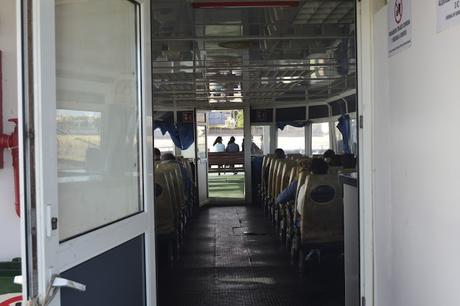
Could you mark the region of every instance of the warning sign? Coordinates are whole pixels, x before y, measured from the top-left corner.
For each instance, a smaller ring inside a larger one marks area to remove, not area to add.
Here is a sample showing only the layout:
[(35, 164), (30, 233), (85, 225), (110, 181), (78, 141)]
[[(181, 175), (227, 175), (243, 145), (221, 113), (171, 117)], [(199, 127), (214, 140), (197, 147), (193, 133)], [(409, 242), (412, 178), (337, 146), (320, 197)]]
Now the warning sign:
[(437, 4), (437, 31), (440, 32), (453, 25), (460, 23), (460, 0), (436, 0)]
[(406, 48), (410, 47), (411, 43), (412, 32), (411, 7), (411, 0), (390, 0), (388, 6), (388, 30), (389, 38), (389, 56), (393, 56)]

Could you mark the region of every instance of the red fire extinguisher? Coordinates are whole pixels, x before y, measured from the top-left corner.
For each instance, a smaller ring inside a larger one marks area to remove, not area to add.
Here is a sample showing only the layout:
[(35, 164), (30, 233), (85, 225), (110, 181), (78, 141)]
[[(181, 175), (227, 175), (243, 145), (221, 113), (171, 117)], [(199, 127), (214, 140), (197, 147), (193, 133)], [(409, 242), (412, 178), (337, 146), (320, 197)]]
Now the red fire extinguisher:
[(12, 156), (12, 162), (14, 174), (15, 203), (16, 214), (20, 217), (20, 208), (19, 197), (20, 199), (19, 190), (19, 161), (18, 138), (18, 121), (15, 117), (14, 119), (10, 119), (7, 121), (15, 123), (15, 127), (12, 135), (0, 134), (0, 150), (5, 149), (10, 149)]

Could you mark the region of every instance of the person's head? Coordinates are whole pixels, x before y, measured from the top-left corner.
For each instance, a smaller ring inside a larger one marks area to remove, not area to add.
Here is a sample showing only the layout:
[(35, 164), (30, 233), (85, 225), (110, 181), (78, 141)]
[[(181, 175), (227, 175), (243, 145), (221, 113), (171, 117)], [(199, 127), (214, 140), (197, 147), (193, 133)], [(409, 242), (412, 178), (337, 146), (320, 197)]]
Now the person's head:
[(229, 145), (231, 143), (235, 143), (235, 137), (233, 136), (231, 136), (229, 142), (228, 141)]
[(154, 148), (154, 161), (160, 161), (161, 159), (161, 152), (158, 148)]
[(164, 155), (163, 153), (162, 160), (165, 161), (176, 160), (175, 156), (171, 153), (165, 153)]
[(342, 165), (344, 169), (351, 169), (355, 168), (356, 164), (356, 160), (354, 155), (352, 154), (347, 153), (342, 155)]
[(310, 167), (310, 173), (313, 174), (319, 175), (322, 174), (327, 174), (328, 170), (328, 165), (323, 159), (317, 158), (313, 158), (315, 159), (312, 159)]
[(329, 149), (324, 152), (323, 157), (324, 161), (325, 161), (329, 164), (334, 160), (335, 156), (335, 152), (333, 150)]
[(284, 159), (286, 158), (284, 150), (280, 148), (278, 148), (274, 151), (274, 155), (275, 159)]
[(213, 146), (219, 143), (221, 144), (222, 142), (222, 138), (223, 137), (219, 136), (215, 139)]

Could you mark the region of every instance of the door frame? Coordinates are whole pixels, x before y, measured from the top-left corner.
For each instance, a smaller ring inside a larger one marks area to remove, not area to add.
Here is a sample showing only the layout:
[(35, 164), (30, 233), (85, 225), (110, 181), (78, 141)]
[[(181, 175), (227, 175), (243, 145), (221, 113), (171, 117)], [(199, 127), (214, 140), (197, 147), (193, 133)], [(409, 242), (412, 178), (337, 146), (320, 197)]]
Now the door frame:
[[(251, 157), (251, 142), (246, 141), (244, 145), (245, 173), (245, 194), (244, 198), (240, 199), (224, 200), (223, 203), (227, 205), (228, 204), (233, 204), (237, 205), (242, 204), (247, 205), (252, 202), (252, 180)], [(244, 139), (252, 139), (251, 127), (250, 118), (250, 106), (246, 103), (218, 103), (218, 105), (211, 105), (207, 107), (200, 107), (195, 109), (195, 112), (217, 110), (235, 110), (239, 109), (243, 110), (244, 121), (243, 134)], [(208, 203), (211, 204), (222, 203), (221, 198), (209, 198), (209, 185), (208, 183)], [(206, 125), (209, 130), (209, 122), (207, 117)], [(208, 171), (207, 184), (209, 177), (209, 173)]]
[[(18, 109), (20, 154), (21, 208), (22, 279), (24, 300), (41, 299), (46, 295), (47, 287), (52, 275), (71, 268), (141, 235), (144, 235), (145, 296), (147, 305), (156, 305), (156, 275), (153, 176), (153, 160), (148, 156), (153, 156), (153, 146), (146, 141), (149, 136), (153, 136), (152, 120), (146, 120), (152, 117), (151, 88), (151, 73), (150, 0), (126, 0), (138, 4), (139, 28), (139, 76), (140, 112), (143, 118), (140, 127), (143, 143), (140, 147), (143, 158), (142, 162), (143, 210), (135, 214), (96, 229), (60, 244), (56, 233), (52, 233), (50, 218), (57, 215), (56, 187), (46, 183), (45, 172), (58, 171), (46, 163), (46, 159), (57, 159), (55, 138), (44, 133), (56, 128), (56, 114), (49, 109), (54, 107), (54, 102), (47, 106), (47, 101), (56, 101), (55, 97), (54, 4), (53, 0), (30, 1), (20, 0), (17, 5), (18, 49), (18, 83), (19, 105)], [(44, 247), (51, 241), (57, 242), (57, 248)], [(52, 304), (60, 306), (59, 291)], [(46, 77), (51, 77), (51, 81), (47, 81)]]
[[(208, 142), (207, 144), (208, 128), (208, 119), (205, 113), (205, 122), (198, 122), (197, 117), (202, 110), (194, 109), (194, 122), (195, 144), (195, 153), (196, 159), (195, 157), (196, 169), (196, 181), (198, 192), (198, 206), (201, 207), (207, 204), (209, 200), (208, 177), (208, 154), (207, 150)], [(206, 182), (205, 186), (200, 186), (200, 179), (201, 181), (200, 172), (200, 166), (202, 158), (199, 156), (198, 133), (198, 126), (204, 127), (205, 135), (204, 134), (205, 139), (206, 169), (206, 177), (204, 181)], [(206, 198), (202, 201), (200, 196), (201, 188), (206, 188)]]
[(356, 0), (357, 59), (357, 94), (358, 98), (357, 105), (358, 107), (357, 112), (358, 134), (359, 178), (358, 187), (359, 191), (360, 239), (360, 279), (361, 305), (375, 305), (375, 298), (374, 247), (374, 214), (373, 187), (374, 183), (373, 172), (373, 123), (374, 108), (373, 103), (373, 20), (373, 0)]

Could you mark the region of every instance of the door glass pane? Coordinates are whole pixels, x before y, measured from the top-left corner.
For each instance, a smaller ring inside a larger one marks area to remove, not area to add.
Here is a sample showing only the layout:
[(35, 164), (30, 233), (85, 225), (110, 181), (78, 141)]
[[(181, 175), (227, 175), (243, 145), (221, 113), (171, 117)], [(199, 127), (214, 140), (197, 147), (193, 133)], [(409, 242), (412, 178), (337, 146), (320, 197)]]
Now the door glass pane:
[(59, 218), (60, 240), (66, 240), (138, 212), (142, 210), (142, 183), (141, 142), (139, 141), (140, 113), (138, 54), (138, 31), (137, 4), (127, 0), (107, 0), (73, 1), (56, 0), (56, 74), (58, 173)]
[(278, 129), (278, 147), (284, 150), (286, 154), (305, 154), (305, 127), (295, 127), (287, 125), (283, 130)]
[(330, 148), (329, 129), (329, 122), (324, 122), (322, 123), (313, 123), (312, 126), (312, 152), (314, 155), (318, 154), (322, 154), (327, 150)]

